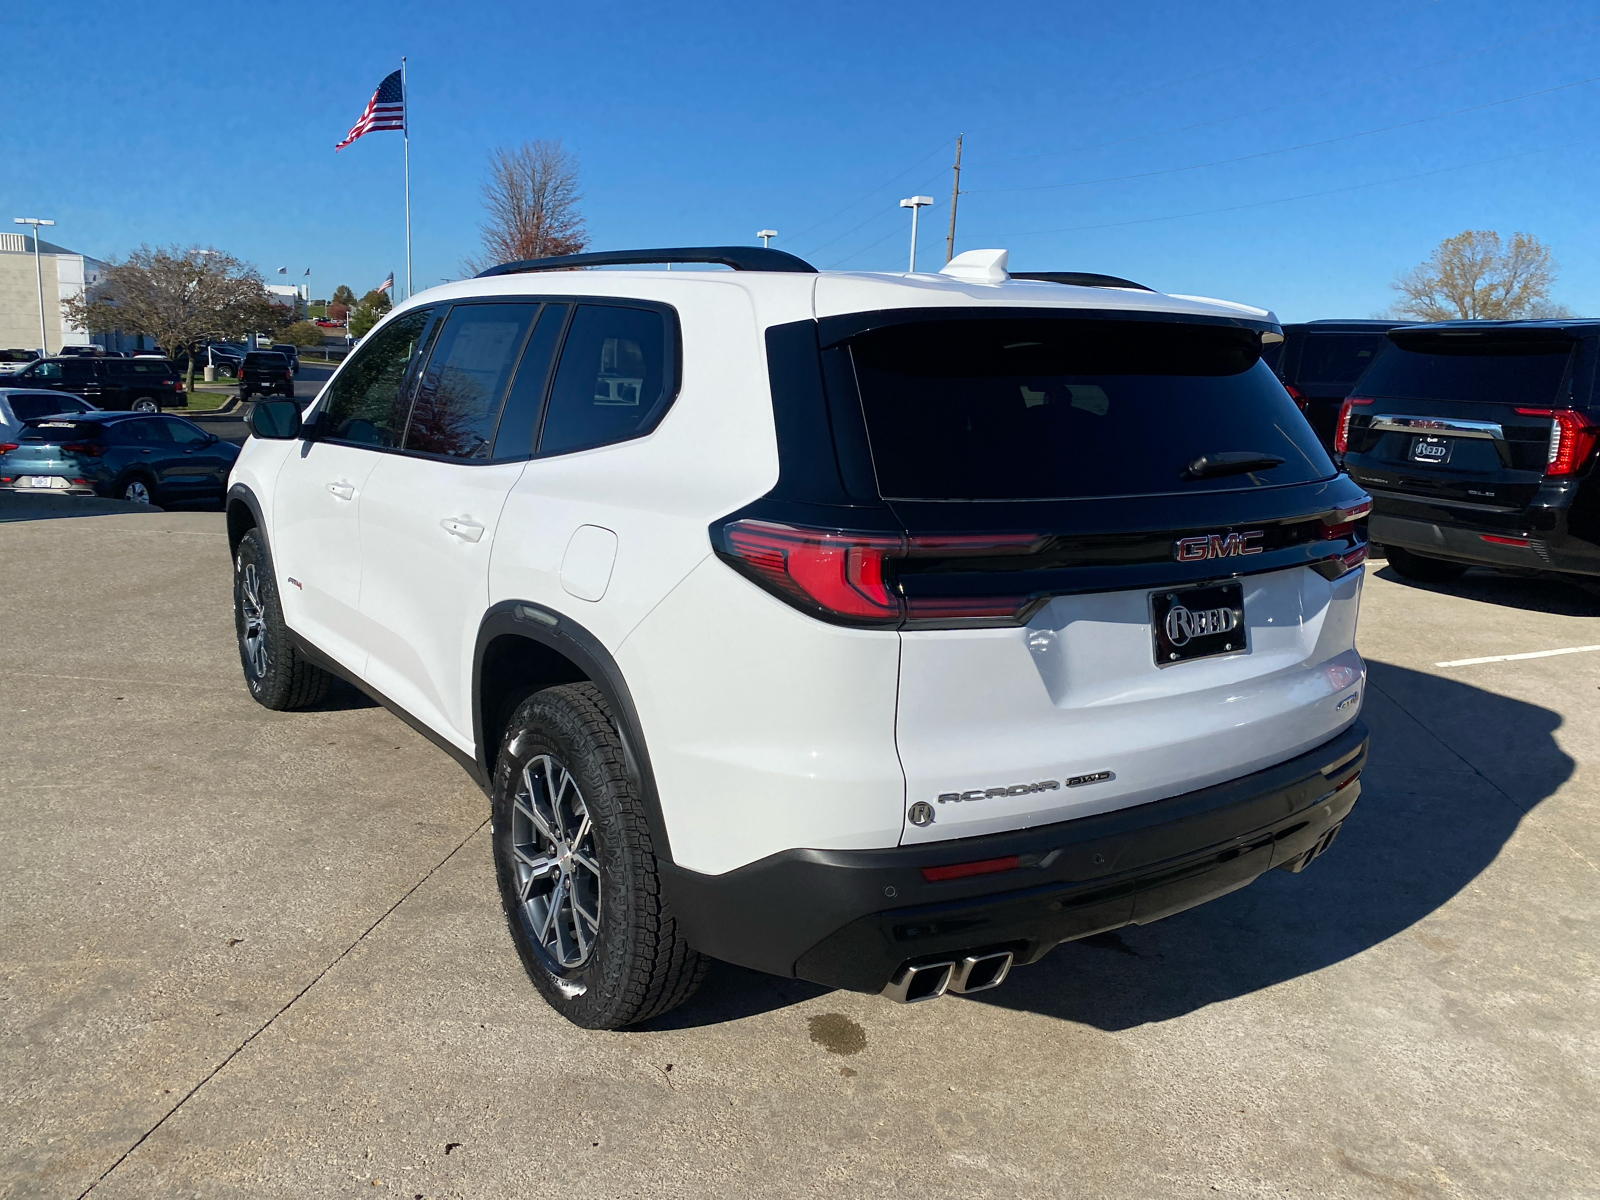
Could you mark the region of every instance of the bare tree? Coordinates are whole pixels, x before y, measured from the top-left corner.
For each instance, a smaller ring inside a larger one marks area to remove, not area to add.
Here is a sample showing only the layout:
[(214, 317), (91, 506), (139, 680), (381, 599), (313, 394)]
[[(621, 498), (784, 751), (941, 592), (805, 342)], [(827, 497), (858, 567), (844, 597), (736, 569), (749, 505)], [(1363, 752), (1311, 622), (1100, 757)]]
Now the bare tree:
[(1507, 246), (1495, 231), (1466, 231), (1439, 244), (1430, 259), (1398, 277), (1391, 285), (1401, 297), (1394, 307), (1395, 314), (1430, 321), (1461, 319), (1513, 319), (1566, 312), (1548, 299), (1558, 268), (1549, 249), (1531, 235), (1516, 232)]
[(482, 261), (467, 260), (465, 267), (473, 275), (488, 265), (581, 252), (588, 244), (587, 230), (579, 205), (583, 197), (578, 185), (578, 167), (575, 157), (558, 141), (536, 140), (511, 149), (498, 147), (489, 156), (489, 176), (483, 186), (483, 201), (489, 217), (482, 225)]
[(121, 330), (130, 334), (150, 336), (168, 357), (188, 354), (188, 387), (192, 390), (195, 358), (199, 349), (209, 340), (243, 335), (267, 327), (274, 314), (260, 272), (228, 254), (212, 249), (170, 247), (153, 250), (147, 245), (130, 254), (125, 262), (108, 264), (95, 291), (62, 303), (66, 318), (90, 330)]

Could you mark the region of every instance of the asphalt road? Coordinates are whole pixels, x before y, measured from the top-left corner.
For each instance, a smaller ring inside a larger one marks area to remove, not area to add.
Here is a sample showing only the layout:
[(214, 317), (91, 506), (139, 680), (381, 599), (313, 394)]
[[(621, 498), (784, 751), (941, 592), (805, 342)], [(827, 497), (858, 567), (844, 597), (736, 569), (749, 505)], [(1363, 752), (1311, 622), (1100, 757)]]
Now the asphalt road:
[[(243, 410), (241, 406), (230, 413), (216, 414), (198, 411), (193, 413), (176, 410), (177, 414), (183, 416), (225, 440), (240, 444), (249, 436), (242, 418)], [(295, 398), (308, 402), (316, 397), (333, 371), (333, 366), (314, 365), (309, 361), (303, 363), (295, 384)]]
[(1337, 845), (1302, 876), (1275, 872), (1243, 891), (1158, 924), (1063, 947), (992, 993), (908, 1007), (719, 966), (690, 1005), (642, 1030), (605, 1034), (571, 1028), (540, 1001), (514, 958), (495, 895), (483, 797), (453, 762), (391, 715), (344, 690), (315, 712), (273, 714), (251, 703), (238, 676), (221, 514), (148, 513), (0, 524), (0, 702), (5, 740), (0, 760), (0, 975), (0, 1192), (17, 1197), (439, 1197), (1058, 1196), (1577, 1197), (1600, 1189), (1600, 1009), (1596, 965), (1600, 848), (1600, 652), (1441, 667), (1440, 662), (1600, 644), (1600, 601), (1564, 584), (1474, 573), (1449, 589), (1423, 589), (1370, 569), (1360, 642), (1372, 668), (1364, 711), (1375, 739), (1363, 796)]

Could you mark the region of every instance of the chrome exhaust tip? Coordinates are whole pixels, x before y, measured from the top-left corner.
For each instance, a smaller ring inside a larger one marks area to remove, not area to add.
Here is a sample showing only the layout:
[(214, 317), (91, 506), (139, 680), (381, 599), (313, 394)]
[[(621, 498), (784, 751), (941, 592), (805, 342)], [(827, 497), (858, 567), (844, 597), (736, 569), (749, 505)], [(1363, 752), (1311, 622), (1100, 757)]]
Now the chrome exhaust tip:
[(998, 987), (1007, 977), (1014, 960), (1013, 952), (1008, 951), (966, 957), (955, 966), (949, 985), (949, 990), (961, 994), (970, 994)]
[(935, 999), (943, 995), (949, 986), (957, 964), (950, 961), (903, 966), (883, 990), (882, 995), (898, 1003), (906, 1004)]

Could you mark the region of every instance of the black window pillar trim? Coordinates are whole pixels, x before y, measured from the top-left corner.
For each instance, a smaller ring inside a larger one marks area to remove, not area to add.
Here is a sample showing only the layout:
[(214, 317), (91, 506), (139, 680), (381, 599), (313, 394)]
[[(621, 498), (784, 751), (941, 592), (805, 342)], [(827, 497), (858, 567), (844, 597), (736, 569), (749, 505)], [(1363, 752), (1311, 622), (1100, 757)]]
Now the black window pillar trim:
[(625, 766), (645, 806), (655, 854), (663, 863), (672, 863), (670, 844), (641, 722), (620, 667), (598, 638), (573, 618), (532, 601), (511, 599), (494, 604), (482, 619), (474, 651), (472, 679), (474, 740), (477, 756), (474, 773), (487, 793), (493, 787), (489, 759), (492, 750), (486, 743), (482, 677), (484, 657), (490, 643), (501, 637), (517, 637), (543, 645), (573, 662), (601, 692), (614, 720), (623, 747)]

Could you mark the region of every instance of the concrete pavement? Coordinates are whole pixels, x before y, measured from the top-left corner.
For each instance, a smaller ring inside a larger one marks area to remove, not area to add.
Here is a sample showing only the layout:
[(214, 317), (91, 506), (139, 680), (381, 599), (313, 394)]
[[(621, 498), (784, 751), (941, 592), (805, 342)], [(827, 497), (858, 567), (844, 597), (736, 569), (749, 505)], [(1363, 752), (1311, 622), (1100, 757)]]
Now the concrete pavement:
[(1600, 652), (1443, 669), (1442, 661), (1600, 643), (1600, 602), (1568, 585), (1473, 573), (1452, 588), (1422, 589), (1370, 570), (1360, 642), (1372, 668), (1365, 714), (1376, 736), (1363, 796), (1337, 845), (1302, 876), (1275, 872), (1244, 891), (1162, 923), (1062, 947), (991, 994), (909, 1007), (718, 966), (695, 1001), (644, 1030), (605, 1035), (571, 1028), (540, 1002), (513, 955), (494, 890), (482, 795), (450, 760), (392, 716), (345, 689), (312, 713), (271, 714), (248, 700), (234, 648), (221, 514), (149, 513), (0, 525), (1, 830), (9, 855), (0, 877), (0, 1190), (21, 1197), (597, 1196), (1582, 1196), (1600, 1192), (1600, 1009), (1595, 981), (1600, 851)]

